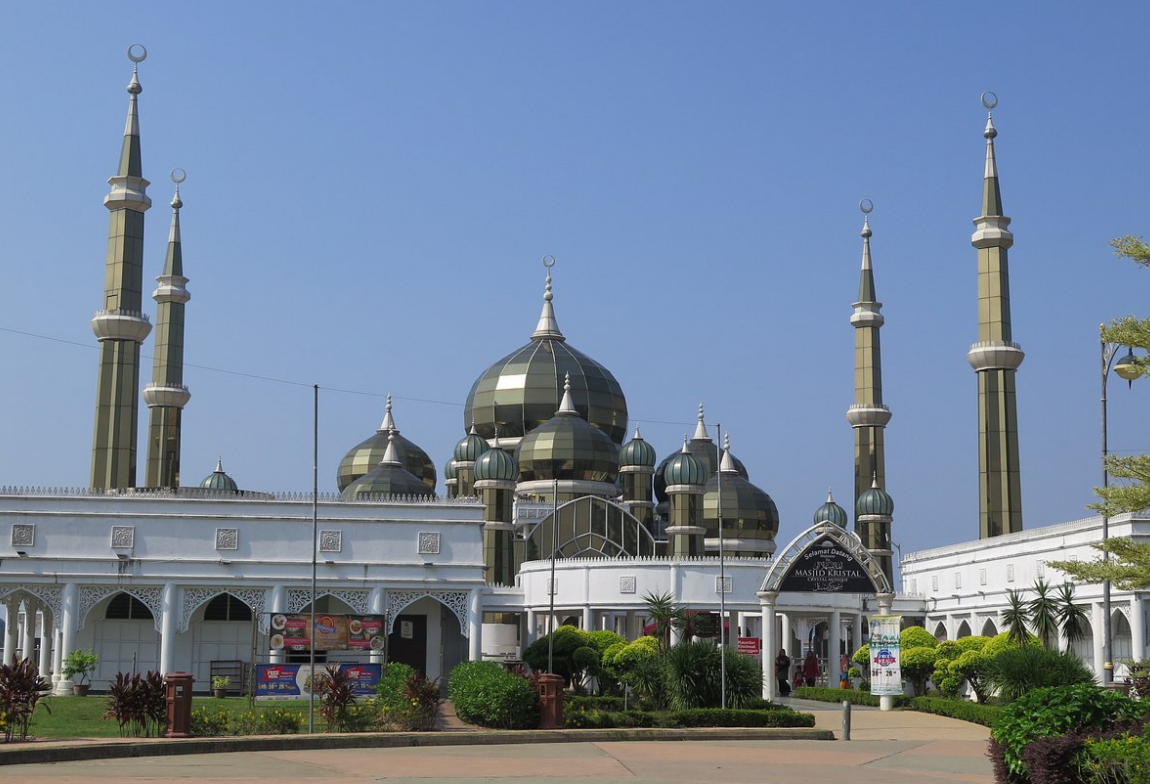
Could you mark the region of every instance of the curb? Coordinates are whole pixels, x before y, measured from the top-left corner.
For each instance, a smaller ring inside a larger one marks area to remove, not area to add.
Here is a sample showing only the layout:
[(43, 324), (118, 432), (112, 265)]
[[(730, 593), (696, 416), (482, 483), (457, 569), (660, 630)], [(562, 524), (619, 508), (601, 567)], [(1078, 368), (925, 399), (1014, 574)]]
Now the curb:
[(380, 733), (341, 735), (300, 735), (154, 740), (126, 739), (107, 742), (88, 742), (55, 746), (30, 746), (0, 750), (0, 765), (28, 764), (106, 759), (239, 752), (379, 748), (438, 747), (487, 745), (643, 741), (813, 740), (834, 740), (833, 731), (808, 728), (695, 728), (689, 729), (629, 728), (625, 729), (551, 730), (406, 733)]

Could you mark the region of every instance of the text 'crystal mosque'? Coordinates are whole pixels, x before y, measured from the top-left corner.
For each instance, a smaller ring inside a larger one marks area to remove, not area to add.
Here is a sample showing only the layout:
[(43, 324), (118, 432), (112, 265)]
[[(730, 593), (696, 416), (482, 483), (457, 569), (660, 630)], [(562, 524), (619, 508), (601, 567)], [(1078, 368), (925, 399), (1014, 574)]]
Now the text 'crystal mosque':
[[(219, 464), (198, 487), (180, 485), (181, 412), (191, 398), (183, 373), (184, 324), (190, 295), (181, 252), (179, 170), (175, 171), (167, 255), (155, 289), (155, 330), (144, 308), (143, 230), (149, 207), (138, 120), (141, 83), (133, 67), (122, 152), (104, 204), (110, 214), (104, 302), (90, 324), (100, 344), (90, 488), (77, 492), (0, 488), (0, 598), (7, 610), (2, 661), (31, 656), (61, 694), (70, 688), (60, 665), (70, 651), (89, 647), (98, 653), (97, 689), (120, 670), (189, 671), (203, 690), (220, 666), (300, 661), (271, 619), (312, 610), (312, 557), (321, 562), (314, 599), (317, 613), (381, 617), (384, 646), (323, 652), (320, 662), (401, 660), (436, 678), (464, 660), (515, 657), (554, 622), (616, 631), (631, 639), (644, 632), (644, 596), (666, 594), (695, 611), (725, 612), (730, 635), (756, 639), (770, 655), (783, 646), (797, 659), (812, 646), (824, 658), (831, 683), (838, 679), (839, 655), (862, 644), (867, 614), (897, 612), (946, 639), (1002, 632), (1007, 590), (1064, 578), (1044, 565), (1050, 560), (1091, 559), (1102, 526), (1100, 517), (1023, 531), (1014, 375), (1025, 357), (1011, 330), (1007, 253), (1014, 242), (1001, 198), (992, 119), (986, 119), (982, 208), (971, 239), (977, 255), (978, 336), (967, 357), (979, 380), (979, 539), (902, 557), (900, 592), (892, 585), (894, 502), (886, 490), (884, 431), (893, 414), (883, 402), (880, 332), (884, 325), (871, 251), (870, 203), (864, 199), (859, 293), (849, 318), (855, 334), (855, 397), (845, 416), (854, 432), (855, 485), (849, 512), (828, 496), (807, 529), (780, 549), (777, 504), (749, 475), (727, 440), (709, 432), (701, 404), (695, 433), (663, 457), (628, 422), (628, 400), (612, 372), (572, 345), (558, 324), (549, 260), (541, 312), (526, 342), (483, 371), (467, 394), (460, 438), (443, 470), (445, 496), (435, 495), (440, 477), (428, 452), (402, 435), (389, 397), (380, 426), (334, 467), (340, 494), (313, 499), (310, 491), (284, 497), (241, 489)], [(1115, 591), (1112, 603), (1113, 650), (1105, 651), (1102, 589), (1083, 584), (1077, 596), (1092, 608), (1087, 638), (1075, 652), (1101, 675), (1104, 662), (1147, 657), (1145, 600), (1137, 593)], [(1109, 520), (1111, 536), (1150, 537), (1150, 517), (1125, 515)], [(148, 408), (143, 483), (138, 485), (137, 447), (140, 398)], [(154, 358), (151, 381), (140, 387), (140, 347), (151, 334)], [(764, 677), (764, 696), (774, 695), (775, 678)], [(131, 48), (132, 60), (143, 61), (143, 47)]]

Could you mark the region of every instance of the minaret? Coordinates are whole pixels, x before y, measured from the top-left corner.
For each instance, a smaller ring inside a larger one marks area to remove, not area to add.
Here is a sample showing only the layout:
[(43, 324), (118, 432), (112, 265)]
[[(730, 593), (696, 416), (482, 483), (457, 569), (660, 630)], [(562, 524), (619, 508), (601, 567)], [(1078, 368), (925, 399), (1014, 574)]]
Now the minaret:
[(1022, 530), (1022, 522), (1015, 375), (1025, 356), (1021, 347), (1013, 342), (1010, 318), (1007, 250), (1013, 245), (1013, 237), (1008, 228), (1011, 220), (1003, 214), (994, 146), (996, 134), (990, 111), (997, 105), (997, 98), (990, 92), (983, 94), (983, 105), (989, 110), (984, 135), (987, 141), (981, 216), (975, 219), (971, 243), (978, 251), (978, 303), (979, 325), (978, 342), (972, 345), (967, 357), (978, 378), (980, 539)]
[[(863, 243), (858, 301), (854, 303), (850, 322), (855, 330), (855, 398), (846, 415), (854, 431), (854, 498), (856, 503), (855, 530), (865, 546), (875, 554), (886, 554), (891, 550), (890, 527), (860, 520), (856, 502), (871, 487), (885, 488), (885, 461), (884, 430), (892, 415), (882, 398), (880, 330), (885, 321), (881, 311), (882, 303), (877, 301), (871, 257), (869, 216), (874, 204), (867, 198), (859, 203), (864, 216), (864, 225), (861, 232)], [(883, 562), (889, 565), (891, 559), (887, 558)]]
[(178, 188), (187, 176), (182, 169), (174, 169), (170, 175), (177, 188), (171, 204), (173, 211), (166, 258), (163, 274), (155, 278), (158, 285), (152, 295), (157, 304), (155, 345), (152, 382), (144, 388), (142, 396), (149, 409), (149, 423), (145, 487), (177, 488), (180, 484), (180, 454), (182, 410), (190, 399), (190, 394), (183, 382), (184, 309), (191, 296), (186, 287), (188, 278), (183, 275), (179, 209), (183, 206)]
[[(104, 305), (90, 323), (101, 346), (90, 484), (93, 488), (112, 489), (134, 487), (136, 482), (136, 446), (138, 427), (139, 353), (141, 344), (151, 330), (151, 324), (142, 311), (144, 213), (152, 204), (145, 191), (149, 182), (142, 177), (137, 98), (142, 89), (134, 65), (132, 78), (127, 88), (130, 98), (121, 154), (117, 174), (109, 179), (111, 190), (103, 202), (110, 212), (109, 235), (106, 263)], [(146, 58), (146, 50), (139, 44), (128, 48), (128, 57), (137, 65)]]
[(669, 502), (668, 525), (666, 532), (668, 540), (666, 555), (673, 557), (686, 557), (704, 555), (704, 532), (702, 503), (709, 475), (703, 463), (692, 455), (685, 435), (682, 450), (667, 465), (664, 471)]

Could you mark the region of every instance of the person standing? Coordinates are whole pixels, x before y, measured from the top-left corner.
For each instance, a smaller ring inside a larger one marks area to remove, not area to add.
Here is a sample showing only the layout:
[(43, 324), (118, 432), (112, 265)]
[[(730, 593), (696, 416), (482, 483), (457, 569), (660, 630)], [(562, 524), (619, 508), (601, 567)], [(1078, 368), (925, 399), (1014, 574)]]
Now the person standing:
[(819, 675), (819, 661), (815, 652), (812, 648), (807, 654), (803, 664), (802, 671), (805, 685), (812, 688), (815, 684)]
[(789, 694), (790, 690), (789, 672), (791, 665), (791, 659), (787, 654), (785, 648), (781, 648), (775, 660), (776, 677), (778, 684), (779, 694), (785, 696)]

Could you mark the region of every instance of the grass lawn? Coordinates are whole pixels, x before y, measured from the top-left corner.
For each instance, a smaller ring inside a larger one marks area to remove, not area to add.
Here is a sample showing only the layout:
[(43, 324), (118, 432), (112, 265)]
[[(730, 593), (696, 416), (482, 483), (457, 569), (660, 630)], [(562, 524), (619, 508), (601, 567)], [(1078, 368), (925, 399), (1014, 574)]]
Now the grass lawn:
[[(107, 696), (91, 695), (86, 697), (62, 696), (51, 696), (41, 700), (34, 716), (30, 734), (39, 739), (102, 738), (114, 738), (120, 736), (119, 728), (115, 720), (103, 718), (108, 706)], [(195, 697), (193, 701), (193, 708), (209, 707), (215, 712), (225, 712), (235, 715), (252, 709), (248, 698), (229, 698)], [(303, 732), (307, 727), (308, 700), (277, 701), (258, 701), (253, 708), (257, 711), (276, 708), (298, 710), (305, 716)], [(317, 705), (316, 720), (318, 729), (324, 727)]]

